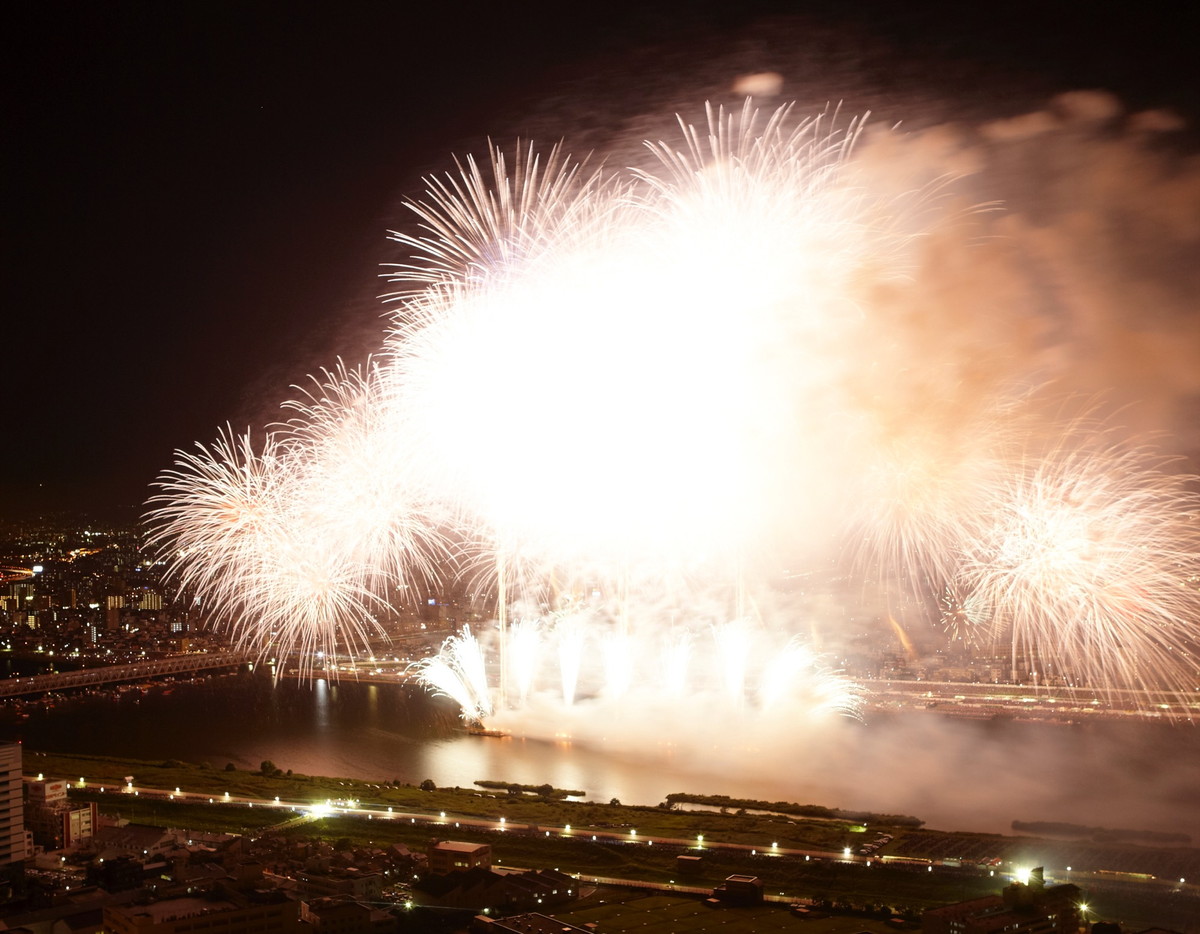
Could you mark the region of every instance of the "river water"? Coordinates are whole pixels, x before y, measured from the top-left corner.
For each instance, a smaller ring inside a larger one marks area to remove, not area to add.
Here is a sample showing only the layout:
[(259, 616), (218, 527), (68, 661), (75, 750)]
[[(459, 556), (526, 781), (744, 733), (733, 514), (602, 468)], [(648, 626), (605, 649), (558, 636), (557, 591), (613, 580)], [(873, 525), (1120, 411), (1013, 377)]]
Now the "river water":
[(956, 720), (931, 712), (875, 714), (862, 724), (844, 719), (815, 730), (796, 726), (750, 740), (716, 722), (701, 739), (684, 743), (669, 735), (625, 741), (640, 730), (636, 710), (611, 721), (590, 742), (471, 736), (459, 730), (453, 706), (396, 684), (271, 681), (267, 675), (244, 673), (135, 691), (67, 699), (50, 708), (27, 707), (27, 718), (0, 720), (0, 738), (23, 740), (27, 749), (112, 755), (150, 760), (171, 758), (256, 769), (264, 759), (300, 773), (469, 786), (481, 778), (583, 790), (589, 800), (657, 805), (670, 792), (709, 793), (915, 815), (937, 829), (1010, 833), (1013, 819), (1067, 821), (1089, 825), (1188, 833), (1200, 843), (1200, 726), (1150, 722), (1101, 722), (1071, 726), (1041, 722)]

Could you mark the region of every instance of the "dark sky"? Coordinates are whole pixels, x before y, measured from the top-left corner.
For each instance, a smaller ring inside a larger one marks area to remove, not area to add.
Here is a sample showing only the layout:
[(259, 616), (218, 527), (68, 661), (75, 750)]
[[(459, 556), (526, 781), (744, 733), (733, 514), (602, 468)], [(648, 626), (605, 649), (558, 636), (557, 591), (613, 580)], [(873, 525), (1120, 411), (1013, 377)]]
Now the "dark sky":
[(972, 4), (879, 2), (570, 4), (262, 3), (25, 3), (5, 12), (8, 94), (3, 365), (4, 427), (0, 449), (0, 519), (46, 510), (135, 511), (175, 449), (213, 438), (220, 424), (263, 424), (296, 381), (342, 354), (354, 361), (379, 344), (378, 266), (400, 195), (419, 193), (419, 176), (448, 167), (448, 155), (519, 127), (527, 112), (570, 113), (557, 89), (586, 85), (594, 74), (629, 89), (669, 79), (686, 85), (690, 49), (698, 68), (709, 50), (772, 32), (765, 24), (793, 14), (888, 54), (861, 57), (862, 82), (958, 81), (963, 68), (1054, 89), (1106, 87), (1138, 105), (1166, 104), (1196, 117), (1195, 18), (1169, 3), (1110, 13), (1093, 4), (1078, 20), (1078, 3), (1008, 3), (992, 14)]

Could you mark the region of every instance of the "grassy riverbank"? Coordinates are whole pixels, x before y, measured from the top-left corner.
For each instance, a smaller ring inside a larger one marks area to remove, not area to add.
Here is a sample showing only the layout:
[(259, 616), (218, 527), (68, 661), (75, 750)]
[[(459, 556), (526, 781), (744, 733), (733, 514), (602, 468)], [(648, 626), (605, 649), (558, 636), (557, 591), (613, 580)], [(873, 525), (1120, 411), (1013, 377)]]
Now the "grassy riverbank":
[[(864, 825), (853, 821), (673, 809), (660, 807), (563, 800), (556, 795), (511, 794), (478, 788), (433, 788), (410, 785), (273, 772), (269, 774), (185, 763), (175, 760), (151, 762), (109, 757), (25, 752), (25, 773), (110, 785), (116, 791), (130, 775), (136, 786), (221, 797), (226, 794), (307, 804), (354, 800), (358, 806), (439, 814), (444, 811), (450, 819), (457, 817), (496, 819), (503, 817), (512, 825), (572, 826), (579, 830), (616, 831), (636, 830), (639, 835), (694, 840), (701, 834), (709, 842), (734, 842), (767, 849), (774, 843), (787, 848), (836, 850), (865, 840)], [(891, 828), (887, 832), (899, 835), (904, 828)], [(886, 825), (871, 825), (871, 831), (884, 829)]]

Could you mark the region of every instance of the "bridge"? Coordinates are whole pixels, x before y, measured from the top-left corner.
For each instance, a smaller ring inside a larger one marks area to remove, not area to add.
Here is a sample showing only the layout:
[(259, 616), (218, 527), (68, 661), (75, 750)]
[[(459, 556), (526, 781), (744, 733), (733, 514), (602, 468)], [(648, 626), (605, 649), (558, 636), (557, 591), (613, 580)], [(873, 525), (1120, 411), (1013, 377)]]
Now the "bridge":
[(34, 572), (31, 568), (5, 566), (0, 566), (0, 584), (10, 583), (15, 581), (28, 579), (33, 576)]
[(239, 666), (257, 660), (257, 654), (246, 652), (216, 652), (212, 653), (182, 655), (135, 663), (89, 668), (68, 672), (9, 678), (0, 682), (0, 699), (30, 694), (37, 694), (89, 687), (110, 683), (144, 680), (168, 675)]

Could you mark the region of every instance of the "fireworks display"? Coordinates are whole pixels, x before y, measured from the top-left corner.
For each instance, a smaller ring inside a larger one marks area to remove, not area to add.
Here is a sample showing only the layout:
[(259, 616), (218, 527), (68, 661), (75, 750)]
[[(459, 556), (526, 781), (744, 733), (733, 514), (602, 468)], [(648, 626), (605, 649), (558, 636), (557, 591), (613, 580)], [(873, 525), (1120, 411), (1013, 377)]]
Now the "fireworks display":
[(843, 568), (894, 603), (952, 606), (956, 638), (1010, 645), (1013, 669), (1026, 662), (1078, 689), (1156, 688), (1181, 695), (1196, 689), (1198, 504), (1191, 479), (1140, 445), (1056, 415), (1035, 368), (1013, 368), (985, 316), (973, 333), (921, 303), (919, 264), (969, 217), (937, 177), (896, 192), (856, 158), (864, 124), (834, 117), (798, 118), (788, 106), (763, 116), (749, 104), (647, 146), (648, 164), (629, 170), (592, 167), (558, 149), (460, 161), (457, 172), (428, 180), (426, 198), (410, 203), (419, 231), (394, 236), (411, 254), (389, 272), (396, 310), (380, 356), (363, 369), (326, 372), (259, 439), (231, 433), (180, 458), (160, 479), (148, 518), (178, 580), (245, 645), (300, 653), (359, 649), (404, 590), (444, 573), (468, 581), (498, 619), (494, 631), (463, 632), (418, 668), (424, 684), (457, 700), (466, 719), (519, 725), (522, 715), (633, 705), (670, 725), (681, 710), (720, 709), (764, 721), (794, 713), (858, 715), (862, 693), (797, 633), (822, 628), (769, 595), (784, 567)]

